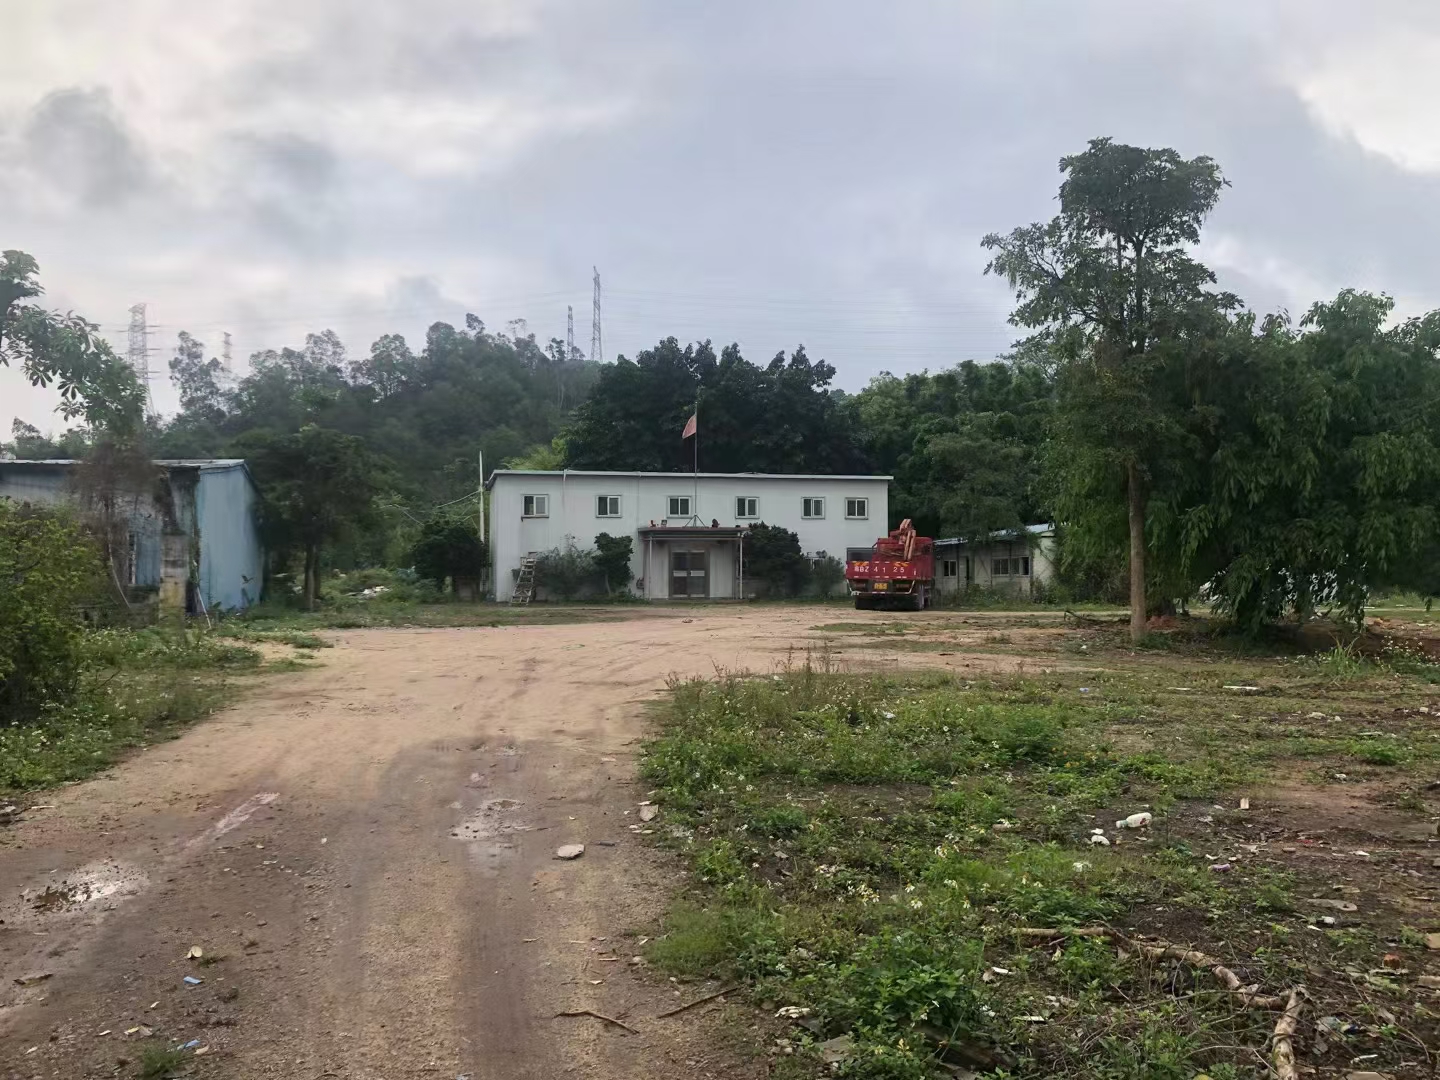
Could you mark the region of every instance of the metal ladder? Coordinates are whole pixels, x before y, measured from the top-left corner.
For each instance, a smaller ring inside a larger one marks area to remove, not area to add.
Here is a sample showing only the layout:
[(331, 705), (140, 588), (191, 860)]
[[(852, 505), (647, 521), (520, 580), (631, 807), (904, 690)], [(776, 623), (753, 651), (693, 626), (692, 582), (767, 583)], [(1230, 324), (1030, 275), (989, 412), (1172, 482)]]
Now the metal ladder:
[(528, 554), (522, 559), (518, 578), (510, 600), (510, 605), (528, 605), (533, 598), (535, 590), (535, 578), (536, 558), (534, 554)]

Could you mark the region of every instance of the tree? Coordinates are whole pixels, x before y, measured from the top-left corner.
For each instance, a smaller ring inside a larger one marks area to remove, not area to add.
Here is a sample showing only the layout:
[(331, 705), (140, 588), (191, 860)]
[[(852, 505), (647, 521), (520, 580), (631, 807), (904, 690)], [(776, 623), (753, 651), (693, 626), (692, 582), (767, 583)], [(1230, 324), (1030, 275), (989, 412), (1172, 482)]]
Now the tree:
[(100, 562), (94, 544), (73, 515), (16, 505), (0, 499), (0, 726), (29, 722), (41, 715), (47, 702), (63, 703), (75, 692), (81, 669), (80, 640), (84, 625), (78, 609), (83, 601), (98, 594), (101, 579)]
[(213, 425), (225, 420), (225, 392), (220, 382), (222, 363), (216, 358), (205, 359), (205, 345), (185, 331), (180, 331), (178, 336), (175, 354), (170, 361), (171, 380), (179, 390), (181, 411), (192, 419)]
[(24, 251), (8, 250), (0, 253), (0, 367), (17, 362), (32, 385), (57, 388), (62, 400), (58, 410), (66, 419), (81, 417), (88, 423), (124, 436), (139, 430), (144, 422), (145, 390), (134, 372), (99, 335), (97, 326), (72, 313), (62, 315), (25, 302), (40, 296), (44, 291), (36, 279), (39, 264)]
[(303, 553), (303, 599), (307, 608), (313, 610), (318, 600), (320, 564), (324, 548), (353, 530), (367, 526), (374, 518), (373, 501), (386, 485), (382, 465), (359, 438), (311, 424), (288, 436), (256, 431), (236, 441), (236, 447), (247, 459), (261, 493), (260, 523), (267, 545), (282, 559), (297, 549)]
[(596, 536), (594, 564), (604, 583), (608, 595), (614, 595), (617, 588), (627, 592), (631, 579), (630, 565), (633, 554), (633, 536), (615, 536), (602, 532)]
[[(1061, 366), (1061, 453), (1106, 493), (1105, 510), (1122, 502), (1129, 543), (1132, 639), (1142, 637), (1146, 626), (1146, 511), (1149, 494), (1161, 480), (1165, 458), (1183, 438), (1165, 367), (1179, 362), (1184, 340), (1211, 314), (1235, 308), (1235, 297), (1208, 291), (1215, 275), (1188, 254), (1226, 183), (1217, 164), (1207, 156), (1186, 160), (1172, 149), (1144, 149), (1095, 138), (1085, 152), (1061, 160), (1060, 214), (1049, 223), (1019, 227), (1006, 236), (991, 233), (982, 244), (994, 254), (985, 271), (1005, 277), (1018, 301), (1011, 322), (1035, 330)], [(1079, 513), (1074, 528), (1104, 530), (1114, 517)]]
[(748, 530), (744, 543), (744, 575), (746, 579), (762, 583), (768, 596), (796, 596), (802, 590), (809, 575), (810, 564), (804, 556), (796, 533), (777, 526), (758, 523)]
[(456, 594), (476, 594), (488, 560), (486, 545), (479, 535), (476, 522), (473, 517), (435, 514), (425, 521), (411, 550), (411, 560), (419, 578), (431, 581), (442, 591), (448, 578)]
[(779, 353), (763, 368), (745, 360), (736, 344), (726, 347), (718, 357), (709, 341), (683, 347), (672, 337), (639, 354), (634, 362), (623, 357), (602, 369), (598, 382), (566, 431), (566, 465), (571, 468), (689, 471), (696, 465), (695, 444), (680, 438), (686, 422), (699, 404), (699, 467), (706, 472), (858, 472), (868, 465), (842, 407), (843, 396), (828, 389), (836, 370), (824, 361), (811, 361), (801, 346), (788, 357)]

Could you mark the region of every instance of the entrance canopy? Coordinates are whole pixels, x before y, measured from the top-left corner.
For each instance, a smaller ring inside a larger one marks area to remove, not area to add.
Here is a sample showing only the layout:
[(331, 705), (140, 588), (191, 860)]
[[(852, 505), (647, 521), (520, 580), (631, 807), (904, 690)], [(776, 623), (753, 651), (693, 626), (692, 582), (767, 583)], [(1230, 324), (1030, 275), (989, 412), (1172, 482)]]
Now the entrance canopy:
[(738, 539), (748, 533), (748, 528), (743, 526), (724, 526), (714, 527), (706, 526), (686, 525), (684, 526), (658, 526), (642, 527), (637, 530), (641, 538), (657, 540), (664, 539), (709, 540)]

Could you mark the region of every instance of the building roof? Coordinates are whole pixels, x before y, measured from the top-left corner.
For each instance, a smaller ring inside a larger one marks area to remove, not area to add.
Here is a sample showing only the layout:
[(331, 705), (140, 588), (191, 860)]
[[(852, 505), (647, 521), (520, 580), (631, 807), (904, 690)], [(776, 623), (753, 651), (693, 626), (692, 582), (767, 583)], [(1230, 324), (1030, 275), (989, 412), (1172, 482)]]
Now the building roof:
[(890, 475), (843, 474), (784, 474), (745, 472), (735, 473), (699, 473), (591, 470), (548, 470), (494, 469), (485, 483), (490, 488), (500, 476), (578, 476), (680, 479), (734, 479), (757, 480), (781, 479), (792, 480), (889, 481), (894, 477)]
[[(245, 466), (245, 459), (154, 459), (155, 464), (170, 467), (224, 468)], [(83, 463), (82, 459), (26, 459), (0, 458), (0, 465), (17, 466), (75, 466)]]
[[(1032, 536), (1041, 536), (1053, 534), (1055, 526), (1051, 524), (1033, 524), (1024, 526), (1023, 531)], [(1018, 533), (1014, 530), (996, 530), (990, 534), (990, 540), (1013, 540), (1018, 539)], [(957, 545), (971, 543), (967, 539), (956, 537), (935, 540), (935, 545)]]

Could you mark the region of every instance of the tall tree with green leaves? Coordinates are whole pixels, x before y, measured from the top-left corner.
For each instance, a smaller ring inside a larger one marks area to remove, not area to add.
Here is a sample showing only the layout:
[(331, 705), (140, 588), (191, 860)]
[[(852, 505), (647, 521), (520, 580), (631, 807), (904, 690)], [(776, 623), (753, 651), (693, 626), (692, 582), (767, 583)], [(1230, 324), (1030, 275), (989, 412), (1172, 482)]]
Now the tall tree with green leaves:
[(67, 419), (80, 417), (93, 427), (106, 429), (118, 437), (127, 437), (141, 430), (144, 418), (145, 390), (132, 368), (99, 336), (98, 327), (73, 313), (62, 314), (46, 310), (33, 301), (44, 293), (37, 279), (39, 268), (35, 259), (21, 250), (0, 251), (0, 367), (18, 364), (33, 386), (57, 388), (62, 399), (58, 411)]
[(266, 544), (281, 559), (297, 550), (303, 554), (303, 600), (312, 611), (318, 601), (321, 560), (326, 546), (372, 523), (375, 513), (374, 498), (383, 491), (386, 483), (382, 464), (360, 438), (311, 424), (290, 435), (277, 435), (261, 430), (237, 439), (236, 447), (248, 461), (261, 493), (261, 524)]
[(982, 245), (993, 253), (985, 272), (1004, 277), (1018, 298), (1011, 322), (1037, 332), (1037, 343), (1049, 349), (1059, 365), (1061, 421), (1057, 428), (1067, 469), (1088, 474), (1090, 490), (1109, 494), (1102, 503), (1056, 507), (1076, 531), (1104, 531), (1122, 516), (1128, 533), (1132, 638), (1143, 636), (1147, 620), (1146, 517), (1148, 499), (1184, 432), (1166, 366), (1180, 361), (1181, 344), (1205, 322), (1205, 315), (1237, 306), (1235, 297), (1211, 291), (1215, 276), (1188, 253), (1226, 183), (1216, 162), (1205, 156), (1185, 160), (1174, 150), (1133, 147), (1104, 138), (1092, 140), (1085, 152), (1061, 159), (1060, 213), (1052, 220), (985, 237)]

